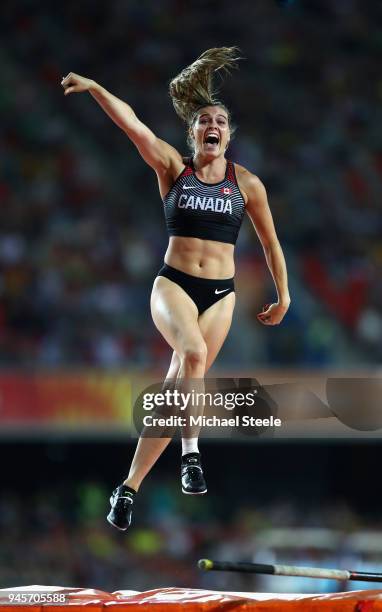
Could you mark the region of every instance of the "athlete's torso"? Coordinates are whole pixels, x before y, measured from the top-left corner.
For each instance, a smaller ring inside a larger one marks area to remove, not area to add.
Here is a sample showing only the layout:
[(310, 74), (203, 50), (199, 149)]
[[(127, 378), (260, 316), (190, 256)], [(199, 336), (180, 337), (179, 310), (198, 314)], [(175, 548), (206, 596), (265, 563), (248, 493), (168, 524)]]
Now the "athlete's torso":
[(235, 245), (245, 210), (245, 202), (237, 182), (234, 164), (228, 160), (224, 179), (220, 182), (211, 184), (203, 182), (196, 175), (192, 160), (185, 160), (185, 167), (163, 200), (167, 227), (169, 236), (179, 236), (230, 244)]

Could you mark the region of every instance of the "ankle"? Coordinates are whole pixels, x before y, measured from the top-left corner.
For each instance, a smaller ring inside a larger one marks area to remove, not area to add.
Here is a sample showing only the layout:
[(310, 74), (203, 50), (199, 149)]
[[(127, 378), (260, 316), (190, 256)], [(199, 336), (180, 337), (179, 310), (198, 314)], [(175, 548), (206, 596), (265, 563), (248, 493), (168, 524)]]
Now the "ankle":
[(192, 453), (199, 453), (198, 444), (198, 438), (196, 437), (192, 437), (188, 438), (182, 438), (182, 456)]
[(134, 495), (137, 493), (139, 487), (134, 487), (129, 484), (129, 481), (125, 480), (122, 484), (128, 489), (128, 492)]

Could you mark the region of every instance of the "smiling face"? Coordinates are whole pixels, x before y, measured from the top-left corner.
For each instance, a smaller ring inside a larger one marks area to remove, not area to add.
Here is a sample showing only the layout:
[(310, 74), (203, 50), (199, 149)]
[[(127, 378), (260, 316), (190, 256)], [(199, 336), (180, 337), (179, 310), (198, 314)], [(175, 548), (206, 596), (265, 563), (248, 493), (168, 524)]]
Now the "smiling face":
[(224, 153), (228, 145), (230, 138), (230, 129), (228, 113), (222, 106), (207, 106), (202, 108), (198, 111), (194, 120), (190, 128), (190, 136), (194, 148), (195, 154), (201, 154), (210, 158), (215, 158)]

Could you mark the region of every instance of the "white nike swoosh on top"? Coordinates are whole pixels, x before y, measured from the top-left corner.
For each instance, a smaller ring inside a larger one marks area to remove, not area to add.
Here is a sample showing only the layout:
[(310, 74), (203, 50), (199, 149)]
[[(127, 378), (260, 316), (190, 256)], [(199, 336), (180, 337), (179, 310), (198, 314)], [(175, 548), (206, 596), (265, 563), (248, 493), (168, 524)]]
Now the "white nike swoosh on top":
[(183, 189), (189, 189), (196, 188), (196, 186), (189, 186), (183, 185)]
[(221, 290), (215, 289), (215, 294), (219, 294), (221, 293), (229, 290), (229, 288)]

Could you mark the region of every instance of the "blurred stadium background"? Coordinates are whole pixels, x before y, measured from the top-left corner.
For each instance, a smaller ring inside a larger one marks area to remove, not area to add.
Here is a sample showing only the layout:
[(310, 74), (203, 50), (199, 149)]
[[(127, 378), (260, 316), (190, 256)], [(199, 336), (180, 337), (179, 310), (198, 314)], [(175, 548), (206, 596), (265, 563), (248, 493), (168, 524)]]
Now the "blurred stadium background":
[(247, 59), (222, 89), (239, 128), (228, 155), (263, 179), (288, 265), (292, 305), (282, 326), (272, 329), (257, 324), (256, 314), (264, 303), (274, 300), (273, 285), (254, 231), (248, 222), (244, 223), (236, 251), (238, 300), (233, 328), (214, 369), (215, 375), (271, 372), (337, 371), (378, 373), (382, 352), (382, 248), (381, 244), (382, 160), (382, 77), (382, 4), (376, 0), (296, 0), (287, 6), (272, 0), (243, 1), (125, 0), (50, 3), (45, 0), (3, 0), (0, 19), (0, 112), (0, 403), (2, 487), (0, 506), (0, 587), (35, 584), (142, 590), (162, 586), (184, 586), (239, 590), (314, 592), (358, 587), (298, 579), (200, 575), (194, 565), (200, 556), (324, 565), (381, 570), (382, 527), (380, 517), (377, 468), (381, 454), (379, 444), (204, 443), (202, 448), (210, 490), (205, 500), (182, 497), (178, 481), (179, 447), (174, 442), (151, 474), (138, 497), (133, 529), (127, 534), (116, 533), (104, 521), (109, 492), (122, 477), (135, 445), (123, 423), (130, 410), (130, 382), (136, 375), (159, 378), (165, 373), (170, 354), (148, 316), (151, 283), (162, 261), (167, 241), (155, 176), (125, 137), (86, 94), (64, 98), (59, 80), (71, 70), (94, 79), (131, 104), (139, 116), (158, 134), (187, 155), (184, 129), (172, 109), (167, 90), (169, 79), (208, 47), (237, 44)]

